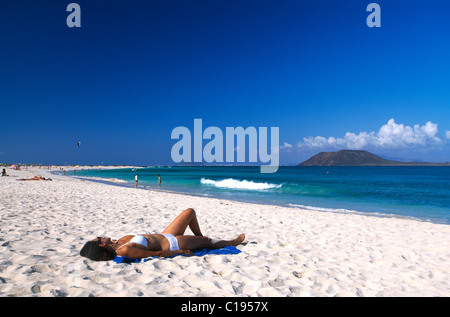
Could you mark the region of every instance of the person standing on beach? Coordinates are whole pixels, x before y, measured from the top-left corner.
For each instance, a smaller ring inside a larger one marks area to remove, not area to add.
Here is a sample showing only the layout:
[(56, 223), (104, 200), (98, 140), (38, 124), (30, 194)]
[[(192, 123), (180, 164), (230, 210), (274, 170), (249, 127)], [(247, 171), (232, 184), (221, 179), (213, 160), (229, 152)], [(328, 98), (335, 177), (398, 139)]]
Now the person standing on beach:
[(137, 188), (138, 182), (138, 174), (136, 174), (135, 179), (135, 188)]
[(161, 186), (161, 178), (159, 174), (157, 175), (158, 177), (158, 184), (160, 188)]

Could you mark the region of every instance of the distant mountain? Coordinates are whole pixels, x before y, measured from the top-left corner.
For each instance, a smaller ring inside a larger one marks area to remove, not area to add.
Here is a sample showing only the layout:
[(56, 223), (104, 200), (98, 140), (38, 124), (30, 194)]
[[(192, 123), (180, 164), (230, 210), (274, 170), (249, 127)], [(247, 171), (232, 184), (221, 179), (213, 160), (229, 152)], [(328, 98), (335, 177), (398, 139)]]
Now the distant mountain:
[(336, 152), (322, 152), (297, 165), (300, 166), (450, 166), (450, 162), (442, 163), (411, 162), (404, 162), (385, 159), (364, 150), (341, 150)]

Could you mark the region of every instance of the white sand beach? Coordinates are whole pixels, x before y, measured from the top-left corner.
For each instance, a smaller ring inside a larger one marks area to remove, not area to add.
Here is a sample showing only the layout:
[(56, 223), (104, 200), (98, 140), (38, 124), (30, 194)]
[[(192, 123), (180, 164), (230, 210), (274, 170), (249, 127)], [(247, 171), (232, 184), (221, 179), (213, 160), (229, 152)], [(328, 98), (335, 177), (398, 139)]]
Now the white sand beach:
[[(7, 169), (8, 177), (0, 177), (0, 296), (34, 296), (41, 297), (64, 296), (250, 296), (255, 297), (320, 296), (450, 296), (450, 226), (405, 219), (372, 217), (355, 214), (342, 214), (237, 202), (128, 187), (115, 186), (50, 174), (47, 169), (30, 168), (18, 171)], [(137, 264), (117, 264), (113, 262), (94, 262), (79, 255), (80, 250), (86, 241), (99, 236), (119, 237), (129, 232), (150, 233), (160, 232), (182, 211), (190, 206), (196, 210), (203, 234), (212, 238), (232, 239), (242, 232), (246, 233), (246, 243), (237, 247), (244, 252), (236, 255), (209, 255), (198, 257), (159, 258)], [(39, 176), (50, 177), (53, 181), (19, 181), (15, 179)]]

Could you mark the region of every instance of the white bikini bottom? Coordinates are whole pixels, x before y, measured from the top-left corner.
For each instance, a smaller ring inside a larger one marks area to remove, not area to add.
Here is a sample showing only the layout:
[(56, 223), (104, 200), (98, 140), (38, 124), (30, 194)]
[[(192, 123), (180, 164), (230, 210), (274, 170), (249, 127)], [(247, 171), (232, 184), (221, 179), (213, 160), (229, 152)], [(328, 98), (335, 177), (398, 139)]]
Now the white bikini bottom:
[(169, 242), (170, 247), (170, 251), (175, 251), (180, 250), (179, 247), (178, 242), (174, 235), (168, 234), (161, 234), (166, 237), (166, 238)]

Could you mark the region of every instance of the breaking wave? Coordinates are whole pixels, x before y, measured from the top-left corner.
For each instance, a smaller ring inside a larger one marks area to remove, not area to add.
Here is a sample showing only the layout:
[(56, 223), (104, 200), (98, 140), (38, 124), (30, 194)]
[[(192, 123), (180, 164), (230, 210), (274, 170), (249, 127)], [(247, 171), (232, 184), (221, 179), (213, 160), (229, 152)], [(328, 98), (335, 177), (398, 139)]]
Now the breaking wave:
[(203, 178), (200, 179), (201, 184), (210, 185), (220, 188), (238, 189), (243, 190), (265, 190), (275, 188), (281, 188), (282, 184), (276, 185), (278, 184), (273, 184), (265, 182), (261, 183), (251, 181), (243, 180), (242, 181), (231, 178), (221, 180), (217, 181), (212, 180)]

